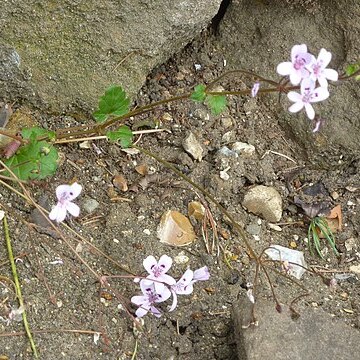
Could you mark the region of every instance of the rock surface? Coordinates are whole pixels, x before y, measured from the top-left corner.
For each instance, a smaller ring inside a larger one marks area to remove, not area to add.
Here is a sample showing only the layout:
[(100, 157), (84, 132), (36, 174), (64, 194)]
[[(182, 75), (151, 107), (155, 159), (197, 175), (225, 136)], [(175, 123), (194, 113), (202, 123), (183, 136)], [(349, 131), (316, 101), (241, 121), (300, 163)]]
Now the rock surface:
[[(341, 2), (328, 0), (292, 1), (288, 0), (272, 1), (256, 1), (238, 0), (231, 3), (220, 26), (220, 34), (218, 47), (227, 61), (228, 70), (237, 69), (253, 70), (260, 75), (277, 81), (281, 78), (276, 72), (276, 65), (283, 61), (289, 61), (292, 45), (304, 43), (308, 45), (308, 49), (317, 56), (319, 50), (323, 47), (332, 53), (332, 60), (329, 67), (338, 70), (341, 75), (346, 66), (359, 61), (360, 47), (360, 4), (358, 0), (345, 0)], [(316, 113), (326, 120), (320, 132), (313, 134), (314, 123), (310, 121), (303, 112), (299, 114), (291, 114), (286, 110), (292, 103), (284, 96), (281, 101), (281, 108), (277, 105), (278, 96), (267, 96), (265, 101), (269, 103), (269, 108), (277, 111), (268, 115), (278, 119), (303, 148), (308, 159), (320, 167), (327, 167), (347, 163), (360, 153), (360, 123), (356, 120), (360, 111), (360, 89), (359, 82), (353, 81), (337, 82), (335, 86), (330, 86), (330, 98), (314, 106)], [(298, 25), (301, 24), (301, 32)]]
[(252, 188), (245, 194), (244, 199), (242, 205), (247, 208), (247, 210), (257, 215), (261, 215), (265, 220), (272, 222), (277, 222), (281, 219), (282, 213), (282, 200), (280, 195), (275, 188), (261, 185)]
[(183, 141), (183, 146), (185, 151), (191, 155), (195, 160), (201, 161), (203, 156), (203, 149), (201, 145), (194, 134), (191, 131)]
[(186, 0), (182, 1), (158, 0), (149, 1), (135, 0), (114, 1), (110, 0), (93, 0), (81, 1), (73, 0), (62, 2), (29, 0), (29, 1), (10, 0), (0, 2), (0, 61), (0, 97), (10, 101), (22, 98), (51, 111), (60, 111), (68, 109), (71, 105), (73, 111), (96, 107), (98, 98), (110, 84), (122, 84), (130, 95), (134, 95), (143, 84), (148, 73), (157, 65), (164, 62), (175, 52), (182, 48), (207, 26), (218, 10), (222, 0)]
[(238, 359), (245, 360), (260, 360), (270, 358), (274, 360), (301, 360), (356, 359), (360, 353), (359, 330), (350, 327), (343, 323), (332, 318), (322, 310), (309, 308), (301, 311), (300, 317), (296, 320), (291, 319), (289, 311), (285, 308), (279, 314), (275, 309), (274, 303), (268, 300), (258, 299), (256, 309), (256, 314), (259, 325), (243, 328), (249, 325), (251, 309), (249, 299), (244, 296), (233, 305), (233, 316), (238, 352)]

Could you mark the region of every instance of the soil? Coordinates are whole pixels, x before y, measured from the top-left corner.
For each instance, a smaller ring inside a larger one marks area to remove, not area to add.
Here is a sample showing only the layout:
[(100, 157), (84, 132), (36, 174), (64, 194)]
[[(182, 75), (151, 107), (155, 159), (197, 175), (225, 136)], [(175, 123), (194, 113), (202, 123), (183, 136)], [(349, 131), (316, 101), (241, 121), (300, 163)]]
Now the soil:
[[(169, 170), (144, 154), (128, 155), (118, 147), (99, 140), (95, 148), (83, 149), (77, 144), (61, 145), (63, 161), (55, 177), (50, 180), (29, 184), (28, 188), (38, 202), (45, 194), (50, 204), (55, 204), (55, 186), (76, 181), (85, 188), (76, 202), (83, 208), (87, 199), (95, 199), (100, 205), (88, 215), (83, 209), (79, 218), (70, 218), (66, 223), (86, 240), (80, 240), (65, 227), (61, 227), (67, 241), (37, 232), (30, 225), (32, 207), (23, 203), (17, 195), (2, 187), (0, 201), (12, 210), (7, 212), (14, 254), (18, 257), (17, 268), (26, 305), (27, 316), (41, 359), (131, 359), (135, 348), (139, 359), (237, 359), (231, 311), (233, 301), (246, 291), (246, 284), (254, 282), (255, 264), (249, 257), (243, 242), (220, 211)], [(311, 293), (297, 303), (298, 312), (305, 307), (319, 307), (353, 327), (359, 327), (360, 294), (358, 277), (349, 272), (349, 266), (359, 264), (359, 160), (348, 166), (325, 171), (308, 164), (301, 149), (277, 124), (277, 108), (269, 108), (261, 98), (231, 97), (226, 112), (219, 116), (213, 116), (204, 105), (188, 101), (172, 103), (128, 122), (132, 126), (143, 120), (148, 126), (156, 122), (172, 131), (143, 135), (137, 144), (157, 154), (209, 191), (236, 219), (247, 232), (249, 241), (258, 253), (273, 243), (289, 247), (292, 241), (296, 249), (304, 252), (307, 263), (329, 279), (338, 276), (337, 289), (330, 289), (319, 276), (307, 272), (299, 282)], [(179, 304), (174, 312), (166, 313), (159, 319), (149, 314), (145, 316), (143, 332), (133, 332), (133, 320), (124, 309), (126, 305), (132, 315), (136, 309), (128, 300), (139, 293), (139, 286), (129, 278), (108, 278), (111, 289), (100, 286), (92, 271), (99, 275), (129, 275), (124, 268), (135, 274), (143, 274), (142, 260), (149, 255), (159, 258), (163, 253), (175, 258), (181, 254), (188, 256), (188, 263), (174, 263), (169, 273), (178, 278), (188, 266), (194, 269), (207, 265), (211, 275), (209, 281), (196, 283), (192, 295), (179, 297)], [(207, 30), (189, 46), (151, 74), (136, 101), (137, 106), (189, 91), (197, 84), (210, 82), (226, 70), (222, 54), (211, 45), (215, 35)], [(326, 199), (334, 206), (340, 204), (344, 223), (343, 230), (335, 235), (340, 257), (336, 257), (326, 242), (322, 243), (326, 260), (310, 254), (306, 241), (308, 221), (302, 210), (294, 205), (294, 198), (308, 186), (320, 182), (327, 191)], [(199, 223), (194, 224), (198, 237), (191, 245), (179, 248), (160, 243), (156, 235), (161, 215), (168, 210), (177, 210), (187, 215), (188, 203), (193, 200), (202, 201), (209, 209), (217, 225), (219, 239), (213, 251), (207, 251)], [(266, 221), (246, 211), (241, 205), (245, 192), (255, 184), (274, 186), (283, 198), (283, 214), (279, 231), (273, 230)], [(0, 321), (0, 354), (12, 359), (32, 359), (31, 349), (21, 322), (13, 321), (8, 325)], [(271, 271), (271, 279), (280, 302), (287, 303), (304, 292), (301, 288)], [(30, 113), (39, 125), (51, 128), (80, 124), (87, 120), (64, 116), (49, 116), (31, 108)], [(255, 155), (247, 157), (228, 157), (218, 152), (224, 146), (229, 146), (237, 140), (255, 146)], [(205, 150), (202, 161), (195, 161), (183, 150), (182, 141), (191, 130)], [(0, 286), (0, 315), (5, 316), (9, 308), (18, 306), (12, 286), (2, 280)], [(12, 277), (3, 241), (0, 256), (0, 276)], [(113, 178), (120, 173), (127, 181), (130, 190), (124, 193), (113, 186)], [(147, 177), (144, 186), (144, 177), (134, 169), (143, 163), (157, 176)], [(265, 295), (271, 298), (269, 286), (264, 276), (260, 275), (258, 286)], [(247, 84), (232, 79), (221, 84), (225, 89), (243, 87)], [(220, 171), (227, 168), (229, 180), (220, 179)], [(101, 332), (100, 339), (95, 343), (94, 334), (85, 332)], [(26, 103), (20, 107), (25, 113)], [(229, 260), (224, 262), (224, 253)]]

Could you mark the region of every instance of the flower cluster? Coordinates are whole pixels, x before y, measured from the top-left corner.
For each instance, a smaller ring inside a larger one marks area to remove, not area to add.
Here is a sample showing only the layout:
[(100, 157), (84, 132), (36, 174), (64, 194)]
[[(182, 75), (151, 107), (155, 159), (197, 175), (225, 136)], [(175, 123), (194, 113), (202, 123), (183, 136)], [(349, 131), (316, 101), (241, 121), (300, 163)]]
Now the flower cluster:
[(329, 97), (328, 84), (328, 80), (334, 81), (338, 81), (338, 72), (332, 69), (326, 69), (331, 60), (332, 54), (323, 48), (321, 49), (317, 58), (313, 54), (309, 53), (305, 44), (293, 46), (291, 53), (291, 62), (281, 62), (277, 67), (277, 71), (280, 75), (289, 76), (290, 82), (294, 85), (300, 85), (300, 93), (293, 91), (288, 92), (288, 99), (295, 103), (289, 107), (289, 111), (295, 113), (305, 108), (306, 113), (309, 119), (313, 120), (315, 117), (315, 112), (312, 106), (313, 103), (325, 100)]
[[(143, 262), (143, 266), (149, 274), (146, 278), (140, 280), (140, 288), (143, 295), (133, 296), (130, 301), (139, 307), (136, 311), (136, 315), (139, 319), (148, 313), (149, 311), (157, 317), (161, 317), (161, 313), (155, 306), (154, 304), (164, 302), (173, 296), (173, 302), (168, 311), (173, 311), (177, 305), (177, 295), (190, 295), (193, 291), (193, 284), (198, 281), (208, 280), (210, 276), (208, 269), (206, 266), (194, 271), (188, 269), (177, 282), (172, 276), (166, 274), (172, 264), (172, 258), (163, 254), (157, 262), (154, 256), (148, 256)], [(139, 281), (139, 279), (135, 279), (135, 281)]]

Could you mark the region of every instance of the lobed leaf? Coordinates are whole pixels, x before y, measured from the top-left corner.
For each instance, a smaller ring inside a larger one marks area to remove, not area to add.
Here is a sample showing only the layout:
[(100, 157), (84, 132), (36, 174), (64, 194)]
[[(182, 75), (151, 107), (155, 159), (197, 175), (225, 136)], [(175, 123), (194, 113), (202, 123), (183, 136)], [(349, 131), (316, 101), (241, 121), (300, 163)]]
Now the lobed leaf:
[(109, 116), (120, 116), (124, 115), (129, 112), (130, 101), (125, 92), (121, 86), (112, 86), (106, 90), (104, 95), (100, 99), (99, 103), (98, 110), (93, 113), (94, 118), (98, 122), (102, 122), (106, 121)]
[(200, 85), (195, 86), (194, 91), (191, 95), (190, 98), (195, 101), (199, 102), (203, 102), (205, 100), (206, 96), (205, 89), (206, 91), (206, 86), (202, 84), (198, 84)]
[(130, 147), (133, 140), (133, 133), (129, 127), (125, 125), (123, 125), (114, 131), (109, 131), (105, 134), (109, 140), (113, 142), (119, 142), (122, 148), (126, 148)]
[(215, 115), (219, 115), (225, 108), (227, 104), (227, 100), (225, 96), (223, 95), (207, 95), (206, 99), (206, 103), (210, 108), (211, 112)]

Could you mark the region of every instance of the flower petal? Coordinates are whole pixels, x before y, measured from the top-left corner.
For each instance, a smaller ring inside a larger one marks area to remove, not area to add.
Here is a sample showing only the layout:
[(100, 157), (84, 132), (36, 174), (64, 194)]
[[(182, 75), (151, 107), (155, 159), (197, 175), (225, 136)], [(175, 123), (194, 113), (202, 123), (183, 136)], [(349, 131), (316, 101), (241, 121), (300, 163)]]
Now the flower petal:
[(293, 113), (299, 112), (302, 108), (303, 108), (304, 104), (303, 102), (297, 102), (295, 103), (288, 108), (288, 112), (289, 111)]
[(163, 291), (161, 293), (157, 293), (158, 297), (155, 301), (157, 303), (163, 302), (167, 300), (171, 297), (171, 291), (166, 287), (164, 287)]
[(311, 102), (317, 102), (322, 101), (328, 98), (329, 96), (329, 92), (327, 88), (325, 87), (319, 87), (313, 91), (312, 94), (310, 101)]
[(320, 87), (324, 87), (327, 88), (328, 86), (328, 82), (325, 76), (319, 76), (317, 79), (320, 85)]
[(82, 186), (76, 182), (71, 185), (70, 184), (70, 188), (68, 200), (72, 201), (73, 200), (80, 195), (80, 194), (82, 190)]
[(167, 284), (170, 285), (172, 285), (176, 283), (176, 280), (172, 277), (171, 276), (166, 274), (163, 274), (158, 277), (157, 276), (157, 280)]
[(148, 302), (148, 297), (143, 295), (139, 295), (137, 296), (133, 296), (130, 301), (136, 305), (141, 306), (146, 303)]
[(330, 69), (324, 69), (324, 71), (323, 72), (326, 78), (332, 81), (337, 81), (338, 79), (338, 72), (336, 70)]
[(172, 258), (166, 255), (162, 255), (159, 260), (158, 262), (158, 266), (160, 266), (163, 270), (164, 273), (168, 271), (170, 268), (172, 264)]
[(307, 115), (310, 120), (313, 120), (315, 116), (315, 112), (311, 104), (309, 103), (305, 103), (305, 110)]
[(61, 204), (57, 204), (51, 211), (49, 214), (50, 221), (51, 220), (58, 222), (58, 223), (64, 221), (66, 217), (66, 210)]
[(175, 291), (172, 291), (173, 299), (173, 301), (171, 307), (169, 308), (169, 312), (172, 312), (174, 309), (175, 311), (175, 309), (177, 305), (177, 295)]
[(287, 95), (288, 99), (293, 102), (301, 102), (302, 100), (302, 95), (294, 91), (290, 91)]
[(300, 54), (304, 54), (307, 53), (307, 48), (306, 44), (303, 44), (299, 45), (294, 45), (291, 50), (291, 58), (294, 63), (296, 56)]
[(63, 200), (65, 194), (68, 195), (72, 190), (70, 189), (72, 189), (70, 185), (59, 185), (56, 189), (56, 196), (59, 201), (62, 200)]
[(152, 306), (150, 307), (150, 311), (154, 316), (159, 318), (159, 316), (160, 318), (162, 314), (156, 307)]
[(209, 270), (207, 266), (202, 267), (194, 271), (193, 278), (193, 280), (200, 281), (204, 281), (209, 279), (210, 277), (210, 275)]
[(331, 52), (327, 51), (326, 49), (322, 48), (319, 53), (317, 61), (320, 62), (322, 62), (321, 66), (323, 69), (326, 68), (329, 63), (330, 63), (332, 56)]
[(79, 216), (80, 212), (80, 210), (79, 206), (72, 202), (67, 202), (66, 205), (66, 209), (71, 215), (75, 217)]
[(151, 306), (149, 303), (148, 305), (144, 306), (143, 304), (143, 306), (138, 308), (135, 313), (138, 318), (140, 318), (146, 315), (149, 310)]
[(284, 76), (289, 75), (293, 70), (293, 64), (290, 62), (283, 62), (279, 64), (278, 63), (277, 69), (277, 73)]
[(299, 71), (294, 71), (290, 73), (290, 81), (293, 85), (297, 85), (301, 82), (302, 78), (301, 72)]
[(152, 267), (158, 264), (154, 256), (150, 255), (148, 257), (143, 260), (143, 265), (146, 271), (150, 274), (152, 274)]

